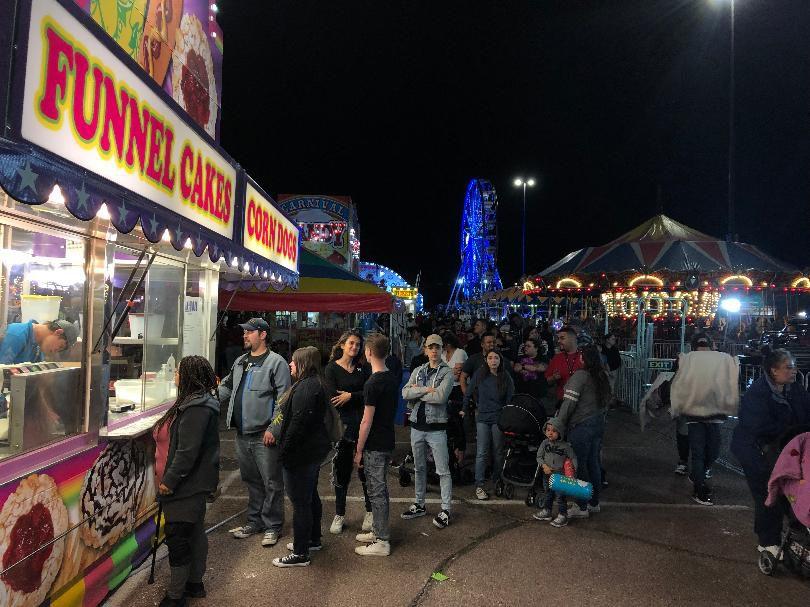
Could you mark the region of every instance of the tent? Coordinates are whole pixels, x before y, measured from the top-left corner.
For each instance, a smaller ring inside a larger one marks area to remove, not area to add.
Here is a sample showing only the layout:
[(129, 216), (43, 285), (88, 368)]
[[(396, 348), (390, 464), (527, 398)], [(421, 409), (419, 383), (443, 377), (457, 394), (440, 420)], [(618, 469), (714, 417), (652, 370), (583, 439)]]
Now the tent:
[(728, 242), (699, 232), (662, 214), (654, 217), (607, 244), (573, 251), (541, 272), (542, 276), (569, 276), (575, 274), (611, 273), (632, 271), (709, 272), (745, 272), (752, 271), (786, 273), (796, 271), (796, 267), (775, 259), (753, 245), (736, 242)]
[(391, 312), (393, 308), (392, 296), (374, 285), (312, 253), (302, 247), (299, 251), (299, 288), (295, 290), (288, 288), (276, 292), (267, 281), (224, 282), (220, 287), (219, 306), (225, 308), (230, 300), (230, 309), (237, 311), (284, 311), (352, 313), (367, 312)]

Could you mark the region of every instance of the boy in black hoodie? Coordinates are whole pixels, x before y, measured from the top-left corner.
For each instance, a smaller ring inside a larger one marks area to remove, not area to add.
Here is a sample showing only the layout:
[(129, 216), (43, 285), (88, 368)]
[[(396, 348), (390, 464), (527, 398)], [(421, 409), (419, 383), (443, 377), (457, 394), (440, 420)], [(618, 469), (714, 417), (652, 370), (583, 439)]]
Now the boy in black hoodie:
[[(565, 460), (570, 459), (575, 470), (577, 463), (576, 456), (571, 444), (562, 440), (559, 421), (555, 418), (548, 420), (544, 426), (545, 439), (541, 444), (537, 453), (537, 462), (542, 467), (544, 475), (548, 478), (554, 473), (563, 473)], [(562, 527), (567, 525), (567, 497), (563, 494), (557, 494), (549, 488), (546, 492), (543, 507), (532, 517), (541, 521), (551, 521), (551, 525), (555, 527)], [(558, 516), (552, 520), (552, 505), (555, 497), (558, 497), (559, 509)]]

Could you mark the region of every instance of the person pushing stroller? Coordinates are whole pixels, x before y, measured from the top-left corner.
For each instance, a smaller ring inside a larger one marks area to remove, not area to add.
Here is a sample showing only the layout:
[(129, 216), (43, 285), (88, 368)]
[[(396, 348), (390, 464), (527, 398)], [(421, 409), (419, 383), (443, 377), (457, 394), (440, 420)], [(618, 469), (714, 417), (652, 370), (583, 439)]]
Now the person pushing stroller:
[[(551, 474), (556, 473), (563, 474), (566, 460), (570, 460), (575, 470), (577, 463), (576, 455), (571, 444), (562, 439), (561, 424), (555, 417), (546, 422), (543, 429), (546, 438), (541, 444), (537, 452), (537, 462), (542, 468), (546, 478), (547, 488), (543, 505), (539, 512), (534, 514), (533, 518), (542, 521), (551, 521), (551, 525), (558, 528), (566, 526), (568, 521), (567, 510), (567, 499), (566, 495), (552, 491), (548, 485)], [(552, 508), (555, 497), (558, 497), (558, 516), (552, 520)]]

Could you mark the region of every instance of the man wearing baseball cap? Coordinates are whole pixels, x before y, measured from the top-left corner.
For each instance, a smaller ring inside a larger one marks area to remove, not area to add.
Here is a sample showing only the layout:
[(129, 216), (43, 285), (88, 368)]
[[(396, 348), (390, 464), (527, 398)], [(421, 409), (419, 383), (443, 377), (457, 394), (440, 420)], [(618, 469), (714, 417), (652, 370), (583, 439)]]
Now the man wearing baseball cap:
[(236, 429), (236, 448), (241, 477), (248, 487), (247, 523), (230, 531), (239, 540), (263, 532), (262, 546), (272, 546), (278, 542), (284, 520), (284, 491), (282, 467), (273, 435), (268, 431), (278, 398), (291, 387), (291, 378), (288, 366), (282, 357), (268, 349), (266, 342), (271, 328), (263, 318), (253, 318), (238, 326), (243, 329), (244, 347), (250, 351), (235, 360), (230, 372), (219, 386), (220, 401), (228, 403), (226, 427)]
[(430, 448), (435, 463), (436, 473), (440, 479), (442, 510), (433, 520), (433, 524), (440, 529), (449, 526), (452, 495), (452, 479), (449, 464), (450, 455), (448, 449), (447, 435), (448, 413), (447, 403), (453, 388), (454, 380), (453, 370), (441, 358), (443, 342), (439, 335), (432, 334), (425, 340), (425, 350), (429, 361), (415, 369), (402, 390), (403, 398), (407, 399), (411, 408), (409, 418), (411, 429), (411, 444), (414, 461), (415, 493), (415, 501), (401, 516), (404, 520), (426, 515), (425, 501), (426, 485), (426, 448)]
[(46, 356), (51, 356), (68, 349), (74, 345), (78, 338), (79, 331), (76, 325), (65, 320), (55, 320), (45, 323), (39, 323), (34, 320), (9, 324), (4, 335), (0, 335), (0, 364), (13, 364), (27, 362), (35, 363), (43, 361)]

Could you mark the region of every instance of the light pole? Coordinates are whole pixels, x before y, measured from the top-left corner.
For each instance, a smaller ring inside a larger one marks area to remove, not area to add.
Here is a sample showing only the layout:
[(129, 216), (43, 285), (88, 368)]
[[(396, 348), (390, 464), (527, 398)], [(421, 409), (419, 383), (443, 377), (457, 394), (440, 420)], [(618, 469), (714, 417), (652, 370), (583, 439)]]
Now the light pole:
[(526, 273), (526, 246), (525, 248), (526, 240), (526, 190), (527, 186), (532, 188), (535, 184), (535, 180), (532, 178), (525, 179), (521, 178), (517, 178), (513, 181), (515, 187), (522, 187), (523, 193), (522, 224), (522, 269), (521, 276), (525, 277)]

